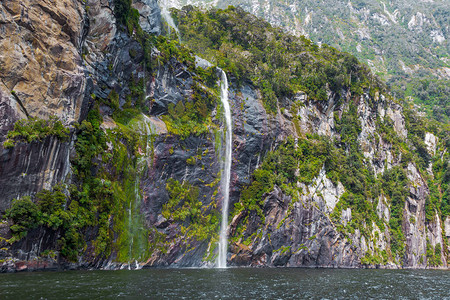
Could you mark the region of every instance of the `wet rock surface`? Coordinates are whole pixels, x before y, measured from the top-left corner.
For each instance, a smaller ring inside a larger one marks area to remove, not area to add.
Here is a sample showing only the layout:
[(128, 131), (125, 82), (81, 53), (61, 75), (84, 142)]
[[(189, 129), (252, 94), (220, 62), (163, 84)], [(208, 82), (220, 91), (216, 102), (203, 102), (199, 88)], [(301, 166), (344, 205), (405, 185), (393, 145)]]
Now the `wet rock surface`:
[(0, 194), (2, 195), (0, 203), (0, 211), (4, 211), (8, 209), (12, 200), (31, 195), (43, 189), (49, 189), (56, 184), (64, 180), (69, 172), (69, 153), (72, 146), (70, 142), (62, 142), (56, 138), (49, 137), (42, 142), (34, 142), (30, 144), (23, 143), (13, 148), (8, 150), (0, 148), (1, 153), (0, 156)]

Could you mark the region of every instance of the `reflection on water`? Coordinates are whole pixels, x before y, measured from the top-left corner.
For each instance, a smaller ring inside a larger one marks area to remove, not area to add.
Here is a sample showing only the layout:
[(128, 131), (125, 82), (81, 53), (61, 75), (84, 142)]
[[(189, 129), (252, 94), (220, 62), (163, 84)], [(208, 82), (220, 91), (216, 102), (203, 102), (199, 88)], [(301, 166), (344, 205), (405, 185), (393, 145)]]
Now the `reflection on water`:
[(323, 299), (362, 299), (366, 298), (399, 299), (450, 299), (450, 275), (449, 271), (417, 270), (340, 270), (318, 269), (267, 269), (231, 268), (229, 269), (151, 269), (132, 271), (79, 271), (7, 274), (0, 274), (0, 299), (84, 299), (117, 298), (184, 299), (284, 299), (294, 298)]

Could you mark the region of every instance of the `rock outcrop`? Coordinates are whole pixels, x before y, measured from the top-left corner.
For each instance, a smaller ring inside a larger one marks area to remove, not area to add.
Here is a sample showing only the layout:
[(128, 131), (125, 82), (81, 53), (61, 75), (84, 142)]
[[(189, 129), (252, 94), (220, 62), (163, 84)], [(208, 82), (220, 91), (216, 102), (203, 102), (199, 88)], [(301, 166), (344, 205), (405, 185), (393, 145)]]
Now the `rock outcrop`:
[[(86, 78), (82, 60), (82, 45), (84, 40), (85, 18), (85, 7), (80, 1), (3, 1), (0, 5), (1, 30), (0, 47), (0, 142), (4, 143), (8, 131), (13, 129), (14, 123), (19, 119), (36, 117), (45, 119), (56, 115), (66, 126), (82, 118), (82, 111), (87, 109), (84, 101), (85, 95)], [(10, 202), (15, 198), (35, 193), (44, 188), (50, 188), (55, 184), (65, 180), (70, 168), (69, 161), (70, 143), (62, 143), (58, 140), (49, 138), (39, 143), (23, 145), (7, 150), (0, 147), (1, 163), (0, 167), (1, 179), (1, 191), (0, 210), (3, 211), (10, 206)]]
[[(84, 16), (85, 12), (84, 5), (78, 1), (66, 0), (68, 1), (2, 1), (0, 8), (2, 35), (0, 42), (0, 62), (2, 66), (0, 90), (3, 98), (14, 98), (12, 109), (18, 112), (22, 118), (28, 116), (47, 118), (51, 115), (55, 115), (68, 124), (72, 121), (79, 119), (83, 102), (86, 79), (82, 65), (81, 50), (83, 42)], [(9, 121), (14, 124), (15, 119)], [(14, 91), (14, 95), (10, 94)]]

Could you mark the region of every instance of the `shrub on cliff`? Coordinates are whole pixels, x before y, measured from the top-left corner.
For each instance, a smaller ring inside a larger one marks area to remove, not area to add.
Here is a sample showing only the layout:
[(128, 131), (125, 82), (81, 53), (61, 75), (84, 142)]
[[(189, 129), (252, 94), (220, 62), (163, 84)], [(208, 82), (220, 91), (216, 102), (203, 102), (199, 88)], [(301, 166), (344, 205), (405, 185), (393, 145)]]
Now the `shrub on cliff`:
[(67, 140), (70, 131), (61, 122), (56, 116), (49, 116), (51, 117), (47, 120), (37, 118), (23, 119), (16, 122), (14, 126), (14, 129), (9, 132), (7, 136), (8, 139), (3, 143), (3, 147), (6, 149), (14, 147), (18, 142), (30, 143), (36, 141), (41, 141), (49, 136), (54, 136), (63, 141)]
[(27, 232), (31, 229), (35, 228), (39, 225), (40, 213), (39, 209), (36, 204), (32, 202), (30, 197), (27, 196), (20, 199), (17, 199), (13, 201), (10, 209), (6, 211), (5, 216), (13, 221), (14, 224), (10, 228), (13, 234), (11, 242), (14, 242), (19, 240), (26, 236)]

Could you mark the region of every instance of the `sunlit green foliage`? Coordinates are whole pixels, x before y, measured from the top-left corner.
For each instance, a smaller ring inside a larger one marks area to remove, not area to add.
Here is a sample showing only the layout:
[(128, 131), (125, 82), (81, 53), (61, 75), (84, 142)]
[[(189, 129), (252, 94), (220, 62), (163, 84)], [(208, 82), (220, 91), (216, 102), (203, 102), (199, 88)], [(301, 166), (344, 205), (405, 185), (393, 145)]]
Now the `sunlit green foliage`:
[(389, 225), (391, 237), (391, 250), (394, 254), (398, 254), (401, 258), (405, 252), (405, 237), (402, 231), (402, 226), (404, 210), (404, 204), (409, 193), (408, 188), (408, 180), (405, 171), (399, 167), (394, 167), (394, 168), (385, 172), (382, 177), (382, 188), (386, 196), (389, 196), (390, 206), (390, 214)]
[(199, 201), (199, 188), (186, 182), (181, 183), (173, 179), (169, 179), (167, 182), (166, 188), (169, 194), (169, 202), (162, 207), (162, 214), (165, 218), (170, 219), (181, 224), (181, 233), (187, 238), (194, 238), (199, 241), (213, 238), (217, 236), (219, 222), (217, 210), (210, 210)]
[(267, 23), (250, 15), (239, 8), (230, 7), (224, 10), (212, 10), (206, 13), (189, 6), (176, 13), (179, 27), (184, 41), (195, 51), (224, 69), (238, 82), (248, 81), (260, 88), (263, 94), (265, 107), (271, 112), (275, 112), (277, 108), (277, 100), (282, 103), (283, 96), (289, 96), (298, 91), (305, 91), (312, 100), (327, 100), (328, 91), (340, 93), (342, 88), (346, 87), (359, 94), (372, 83), (372, 88), (379, 89), (381, 85), (370, 73), (366, 66), (358, 63), (355, 57), (338, 51), (328, 46), (318, 47), (309, 40), (288, 35), (280, 29), (273, 28)]
[[(59, 233), (58, 244), (54, 250), (58, 250), (68, 261), (76, 261), (83, 252), (88, 244), (92, 243), (96, 257), (105, 258), (117, 251), (117, 260), (126, 261), (138, 258), (145, 253), (148, 248), (145, 230), (134, 232), (135, 236), (130, 236), (127, 219), (128, 214), (122, 207), (131, 207), (130, 202), (138, 196), (134, 180), (137, 178), (136, 156), (138, 145), (141, 141), (137, 133), (121, 124), (114, 132), (106, 132), (100, 128), (102, 119), (97, 106), (90, 110), (86, 120), (76, 126), (77, 138), (75, 144), (76, 155), (72, 159), (73, 180), (74, 184), (67, 188), (61, 185), (54, 186), (52, 190), (43, 190), (36, 194), (33, 200), (25, 198), (14, 202), (10, 212), (6, 216), (13, 221), (14, 242), (25, 237), (28, 231), (40, 225)], [(134, 238), (140, 250), (129, 253), (129, 241)], [(133, 217), (139, 221), (139, 213), (133, 213)], [(107, 143), (114, 145), (113, 149), (108, 149)]]
[(168, 107), (168, 115), (164, 115), (163, 118), (168, 128), (169, 132), (179, 135), (183, 139), (191, 135), (198, 135), (209, 132), (214, 125), (211, 118), (210, 114), (212, 110), (217, 104), (218, 97), (212, 90), (204, 89), (196, 82), (193, 87), (194, 92), (192, 98), (185, 101), (180, 101), (175, 105), (171, 102)]
[(441, 252), (442, 248), (440, 243), (437, 243), (435, 247), (433, 247), (428, 239), (427, 240), (426, 253), (427, 261), (427, 265), (433, 267), (437, 267), (442, 265), (441, 254)]
[(35, 203), (32, 202), (30, 196), (19, 199), (14, 200), (11, 205), (11, 208), (6, 211), (5, 216), (13, 221), (13, 224), (10, 228), (13, 234), (13, 241), (17, 241), (26, 236), (27, 232), (32, 229), (38, 226), (40, 221), (40, 213), (38, 208)]
[(69, 129), (64, 126), (58, 118), (54, 116), (50, 116), (48, 120), (40, 119), (36, 118), (24, 119), (17, 121), (14, 126), (14, 129), (8, 132), (7, 139), (3, 145), (5, 148), (9, 148), (14, 147), (15, 144), (21, 142), (30, 143), (34, 141), (41, 141), (45, 138), (49, 136), (54, 136), (63, 141), (67, 140), (69, 135)]
[(279, 187), (288, 194), (293, 195), (294, 188), (294, 184), (297, 180), (301, 182), (310, 183), (318, 175), (324, 164), (327, 158), (327, 145), (325, 141), (319, 140), (300, 139), (297, 143), (293, 138), (288, 138), (287, 142), (279, 146), (275, 151), (267, 153), (263, 163), (253, 174), (253, 183), (241, 192), (241, 201), (235, 204), (235, 214), (243, 210), (251, 211), (254, 210), (263, 218), (262, 206), (264, 199), (264, 195), (272, 191), (275, 185)]
[[(354, 233), (357, 228), (367, 239), (373, 239), (373, 222), (383, 231), (387, 227), (391, 237), (389, 257), (401, 261), (405, 252), (405, 239), (402, 228), (404, 205), (408, 192), (409, 181), (402, 166), (396, 166), (377, 178), (363, 156), (358, 139), (361, 129), (357, 113), (356, 106), (350, 103), (349, 109), (340, 118), (336, 116), (336, 130), (340, 135), (340, 139), (333, 142), (327, 138), (310, 135), (297, 141), (289, 137), (286, 142), (267, 154), (260, 168), (254, 172), (252, 184), (242, 191), (240, 202), (236, 204), (234, 215), (244, 211), (247, 215), (251, 210), (257, 212), (264, 224), (264, 217), (263, 206), (265, 195), (273, 191), (275, 185), (281, 188), (285, 194), (290, 195), (293, 202), (297, 201), (297, 195), (303, 193), (302, 189), (297, 186), (296, 181), (311, 185), (324, 166), (327, 176), (335, 183), (341, 182), (346, 190), (331, 215), (331, 219), (340, 231), (346, 234)], [(386, 196), (392, 214), (388, 224), (377, 215), (377, 208), (380, 195)], [(372, 264), (387, 263), (389, 253), (377, 251), (369, 254), (362, 260), (362, 264)], [(341, 211), (351, 207), (352, 215), (352, 221), (345, 227), (341, 224)], [(246, 217), (237, 229), (237, 235), (242, 235), (245, 228)], [(393, 133), (393, 139), (398, 140), (397, 134)]]

